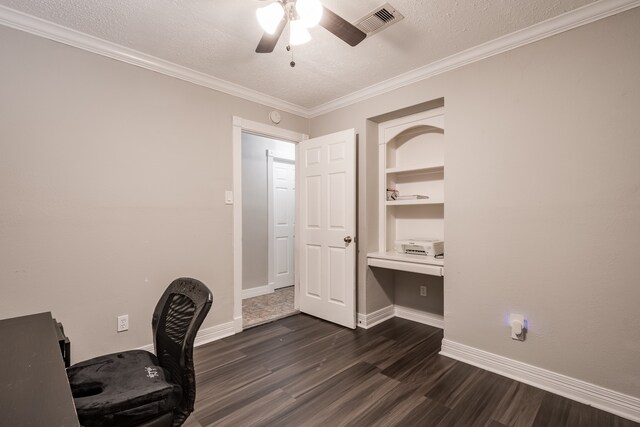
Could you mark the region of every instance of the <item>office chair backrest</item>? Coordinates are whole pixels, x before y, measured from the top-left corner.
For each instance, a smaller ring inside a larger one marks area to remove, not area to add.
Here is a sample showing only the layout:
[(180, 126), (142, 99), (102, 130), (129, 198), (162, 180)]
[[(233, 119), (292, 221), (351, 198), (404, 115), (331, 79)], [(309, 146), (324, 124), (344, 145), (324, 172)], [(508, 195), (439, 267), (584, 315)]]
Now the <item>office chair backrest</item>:
[(193, 345), (197, 333), (212, 304), (212, 295), (210, 290), (200, 281), (190, 278), (180, 278), (173, 281), (168, 287), (160, 299), (154, 311), (152, 322), (155, 351), (161, 366), (170, 372), (172, 382), (179, 383), (183, 391), (183, 397), (178, 409), (174, 413), (174, 426), (180, 426), (193, 410), (195, 398), (195, 373), (193, 363)]

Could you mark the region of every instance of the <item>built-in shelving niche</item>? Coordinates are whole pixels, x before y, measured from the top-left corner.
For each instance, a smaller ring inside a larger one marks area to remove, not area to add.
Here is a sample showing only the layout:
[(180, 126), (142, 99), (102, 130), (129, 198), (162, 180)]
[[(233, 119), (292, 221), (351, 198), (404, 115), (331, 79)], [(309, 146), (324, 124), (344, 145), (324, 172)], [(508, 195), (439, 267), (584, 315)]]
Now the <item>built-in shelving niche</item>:
[[(445, 175), (444, 152), (444, 110), (439, 108), (385, 122), (379, 125), (380, 208), (379, 251), (377, 255), (387, 254), (393, 262), (400, 262), (397, 254), (393, 253), (395, 241), (405, 239), (428, 238), (444, 239), (444, 179)], [(424, 198), (408, 200), (387, 200), (387, 189), (397, 190), (400, 196), (416, 195)], [(416, 263), (415, 259), (407, 257), (407, 262)]]
[[(444, 313), (443, 290), (446, 260), (427, 256), (397, 253), (394, 249), (396, 240), (427, 238), (444, 239), (445, 226), (444, 221), (445, 199), (444, 189), (445, 169), (444, 108), (440, 107), (402, 116), (397, 115), (391, 119), (378, 124), (379, 200), (378, 251), (367, 253), (368, 266), (393, 271), (390, 279), (388, 273), (380, 276), (386, 278), (384, 283), (393, 283), (394, 303), (397, 313), (412, 313), (410, 319), (444, 328)], [(387, 200), (387, 189), (397, 190), (400, 196), (418, 195), (429, 197), (406, 200)], [(418, 285), (428, 288), (426, 300), (418, 296)]]

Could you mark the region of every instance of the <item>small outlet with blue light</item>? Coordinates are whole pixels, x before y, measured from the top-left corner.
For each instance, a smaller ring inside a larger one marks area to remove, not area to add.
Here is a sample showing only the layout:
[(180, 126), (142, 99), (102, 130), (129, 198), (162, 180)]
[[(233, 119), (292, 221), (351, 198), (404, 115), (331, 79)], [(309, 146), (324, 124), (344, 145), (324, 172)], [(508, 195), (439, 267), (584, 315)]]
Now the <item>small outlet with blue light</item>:
[(514, 340), (520, 341), (524, 341), (526, 337), (527, 327), (527, 322), (524, 317), (524, 315), (518, 314), (514, 314), (510, 314), (511, 338)]

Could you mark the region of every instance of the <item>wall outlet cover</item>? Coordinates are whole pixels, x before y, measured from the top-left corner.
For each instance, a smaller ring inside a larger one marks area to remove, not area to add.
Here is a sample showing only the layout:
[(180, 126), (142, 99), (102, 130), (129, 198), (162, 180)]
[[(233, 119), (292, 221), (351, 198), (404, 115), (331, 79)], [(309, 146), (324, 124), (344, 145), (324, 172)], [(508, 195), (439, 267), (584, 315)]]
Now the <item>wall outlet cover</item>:
[(129, 322), (128, 315), (122, 315), (117, 317), (117, 332), (120, 332), (127, 331)]

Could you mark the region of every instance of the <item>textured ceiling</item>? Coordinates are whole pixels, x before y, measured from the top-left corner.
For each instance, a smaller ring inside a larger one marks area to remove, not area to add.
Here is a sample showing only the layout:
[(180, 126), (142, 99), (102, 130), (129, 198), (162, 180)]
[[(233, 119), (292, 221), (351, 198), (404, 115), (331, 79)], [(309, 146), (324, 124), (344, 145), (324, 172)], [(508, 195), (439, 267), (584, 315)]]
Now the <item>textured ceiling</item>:
[[(255, 54), (254, 50), (262, 34), (255, 18), (255, 9), (267, 3), (253, 0), (0, 0), (0, 4), (53, 22), (258, 91), (307, 108), (312, 108), (443, 58), (590, 3), (595, 0), (388, 0), (406, 18), (352, 48), (319, 26), (310, 30), (313, 39), (305, 45), (294, 48), (295, 69), (288, 66), (292, 55), (284, 49), (288, 38), (286, 31), (272, 54)], [(352, 23), (382, 4), (385, 0), (322, 0), (323, 4)]]

